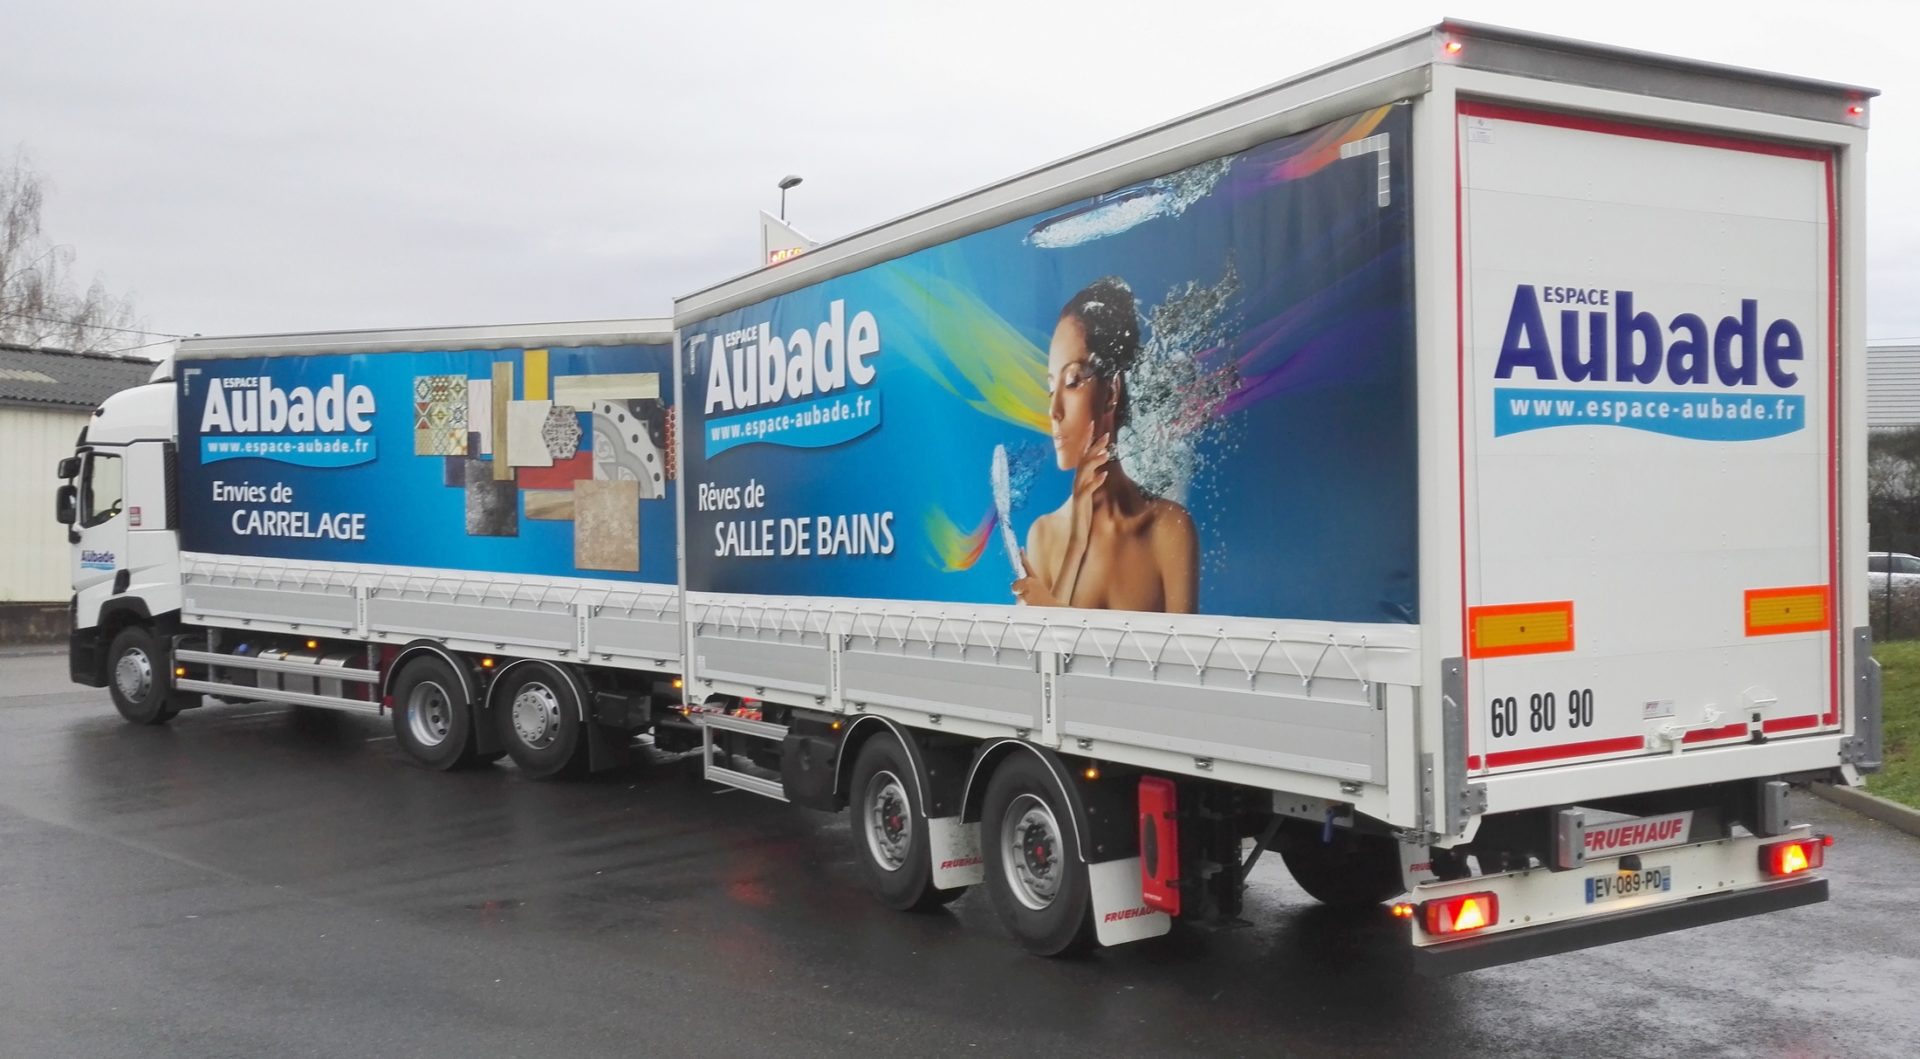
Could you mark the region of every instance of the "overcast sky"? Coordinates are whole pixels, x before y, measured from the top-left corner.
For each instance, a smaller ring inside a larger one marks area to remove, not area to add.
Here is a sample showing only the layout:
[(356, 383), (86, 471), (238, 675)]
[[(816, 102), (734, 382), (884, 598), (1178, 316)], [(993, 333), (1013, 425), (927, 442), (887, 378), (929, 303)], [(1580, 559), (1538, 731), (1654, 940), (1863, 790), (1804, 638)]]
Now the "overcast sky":
[(747, 3), (735, 1), (496, 4), (482, 0), (275, 2), (0, 0), (0, 150), (23, 147), (52, 185), (46, 227), (78, 252), (77, 270), (134, 295), (147, 327), (202, 334), (667, 315), (671, 299), (747, 269), (757, 255), (756, 210), (776, 208), (781, 174), (806, 177), (789, 198), (789, 218), (815, 238), (833, 238), (1384, 41), (1450, 16), (1878, 88), (1869, 162), (1869, 337), (1920, 337), (1920, 64), (1913, 56), (1920, 5), (1907, 0), (1550, 3), (1465, 0), (1452, 3), (1153, 2)]

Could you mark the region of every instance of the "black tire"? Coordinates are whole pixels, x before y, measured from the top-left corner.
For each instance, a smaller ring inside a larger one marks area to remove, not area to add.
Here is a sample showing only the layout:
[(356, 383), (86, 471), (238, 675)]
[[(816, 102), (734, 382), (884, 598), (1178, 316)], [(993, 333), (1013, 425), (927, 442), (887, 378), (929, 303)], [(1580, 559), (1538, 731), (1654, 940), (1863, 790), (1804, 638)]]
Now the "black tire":
[(474, 711), (463, 680), (443, 658), (425, 653), (406, 662), (391, 686), (391, 722), (398, 745), (411, 759), (429, 768), (446, 771), (476, 764)]
[(930, 911), (942, 907), (963, 894), (965, 887), (945, 889), (933, 885), (927, 819), (913, 768), (906, 751), (894, 735), (883, 733), (869, 738), (857, 751), (849, 787), (850, 832), (866, 886), (885, 907), (900, 911)]
[(142, 626), (129, 626), (117, 634), (111, 642), (108, 655), (108, 689), (116, 709), (127, 722), (140, 725), (159, 725), (169, 720), (179, 711), (169, 700), (171, 686), (169, 653), (164, 642)]
[(493, 706), (500, 742), (506, 752), (529, 778), (541, 779), (585, 774), (588, 766), (588, 740), (581, 714), (582, 704), (571, 679), (557, 667), (544, 663), (531, 663), (517, 667), (494, 692)]
[(1081, 855), (1066, 796), (1048, 767), (1032, 753), (1014, 752), (995, 769), (985, 793), (980, 825), (986, 880), (998, 918), (1029, 952), (1045, 956), (1074, 956), (1091, 948), (1095, 939), (1089, 876)]
[(1331, 842), (1323, 841), (1321, 829), (1303, 821), (1296, 827), (1291, 822), (1278, 852), (1297, 883), (1312, 897), (1329, 907), (1353, 910), (1376, 905), (1405, 892), (1397, 844), (1388, 837), (1335, 829)]

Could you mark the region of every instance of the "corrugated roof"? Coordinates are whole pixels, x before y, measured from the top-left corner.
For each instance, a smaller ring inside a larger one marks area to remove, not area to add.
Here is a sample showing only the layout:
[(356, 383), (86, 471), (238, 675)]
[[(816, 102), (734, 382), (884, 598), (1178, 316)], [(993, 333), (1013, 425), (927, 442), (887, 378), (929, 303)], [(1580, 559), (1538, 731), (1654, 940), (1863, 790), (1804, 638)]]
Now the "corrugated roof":
[(156, 367), (155, 361), (102, 354), (88, 354), (0, 343), (0, 404), (19, 403), (51, 407), (91, 410), (114, 393), (146, 382)]

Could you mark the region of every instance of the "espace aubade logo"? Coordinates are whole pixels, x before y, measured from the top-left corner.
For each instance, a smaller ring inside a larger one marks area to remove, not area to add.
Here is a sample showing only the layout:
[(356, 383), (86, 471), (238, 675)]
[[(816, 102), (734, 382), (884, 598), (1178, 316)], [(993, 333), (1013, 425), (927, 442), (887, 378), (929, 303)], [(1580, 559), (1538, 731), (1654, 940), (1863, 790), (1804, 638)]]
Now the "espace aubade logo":
[[(1559, 427), (1588, 426), (1618, 427), (1701, 441), (1736, 442), (1776, 437), (1802, 430), (1807, 425), (1803, 379), (1806, 351), (1801, 327), (1786, 317), (1768, 319), (1758, 298), (1743, 298), (1717, 309), (1664, 305), (1629, 290), (1522, 284), (1514, 288), (1494, 375), (1494, 436)], [(1511, 386), (1508, 381), (1553, 385)]]
[(283, 388), (270, 376), (210, 377), (199, 417), (201, 463), (248, 457), (313, 467), (343, 467), (372, 461), (376, 454), (375, 440), (370, 434), (377, 409), (373, 391), (365, 385), (348, 385), (344, 374), (334, 374), (319, 387), (298, 386)]

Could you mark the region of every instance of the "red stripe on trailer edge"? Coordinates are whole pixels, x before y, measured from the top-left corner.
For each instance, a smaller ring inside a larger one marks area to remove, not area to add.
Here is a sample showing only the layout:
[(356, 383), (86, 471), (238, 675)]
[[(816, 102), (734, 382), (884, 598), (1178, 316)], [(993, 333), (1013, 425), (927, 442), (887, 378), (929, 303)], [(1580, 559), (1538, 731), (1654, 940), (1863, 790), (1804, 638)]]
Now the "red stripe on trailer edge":
[[(1828, 402), (1829, 453), (1827, 462), (1829, 521), (1828, 549), (1831, 587), (1841, 584), (1838, 555), (1839, 525), (1837, 478), (1840, 449), (1838, 422), (1839, 345), (1838, 284), (1839, 220), (1833, 151), (1824, 151), (1829, 234), (1828, 243), (1828, 348), (1829, 357)], [(1838, 610), (1831, 595), (1829, 599), (1831, 675), (1829, 709), (1823, 720), (1826, 726), (1836, 726), (1840, 720), (1840, 701), (1841, 627)]]
[[(1470, 664), (1471, 630), (1468, 601), (1467, 549), (1467, 491), (1465, 445), (1465, 380), (1467, 372), (1467, 357), (1464, 321), (1464, 201), (1460, 117), (1464, 115), (1461, 102), (1456, 99), (1456, 112), (1452, 132), (1454, 143), (1456, 314), (1456, 424), (1459, 484), (1460, 615), (1461, 647), (1461, 710), (1464, 735), (1463, 748), (1470, 751), (1474, 741), (1474, 729), (1471, 723)], [(1468, 754), (1468, 771), (1478, 770), (1480, 761), (1478, 755)]]
[(1629, 736), (1490, 753), (1486, 759), (1489, 768), (1497, 768), (1578, 757), (1584, 757), (1645, 750), (1646, 740), (1644, 736)]
[[(1829, 531), (1826, 538), (1830, 586), (1840, 584), (1838, 486), (1839, 437), (1838, 410), (1839, 354), (1839, 220), (1834, 151), (1830, 148), (1803, 146), (1467, 99), (1456, 99), (1454, 128), (1457, 380), (1459, 411), (1459, 447), (1463, 659), (1472, 633), (1467, 621), (1466, 524), (1466, 476), (1464, 410), (1466, 359), (1464, 324), (1464, 220), (1460, 117), (1476, 116), (1629, 137), (1818, 162), (1824, 167), (1827, 217), (1828, 415), (1829, 452), (1826, 464)], [(1840, 724), (1840, 614), (1836, 601), (1829, 597), (1829, 705), (1824, 716), (1814, 715), (1816, 724), (1829, 727)], [(1510, 760), (1510, 755), (1531, 751), (1488, 753), (1485, 764), (1490, 769)], [(1767, 730), (1794, 730), (1805, 725), (1767, 728), (1804, 719), (1797, 718), (1764, 722)], [(1469, 755), (1469, 770), (1477, 757)], [(1467, 727), (1469, 743), (1474, 729)]]
[(1657, 141), (1730, 150), (1810, 161), (1830, 160), (1830, 152), (1818, 148), (1674, 128), (1489, 102), (1467, 100), (1458, 104), (1461, 115), (1508, 120), (1580, 131), (1587, 131)]

